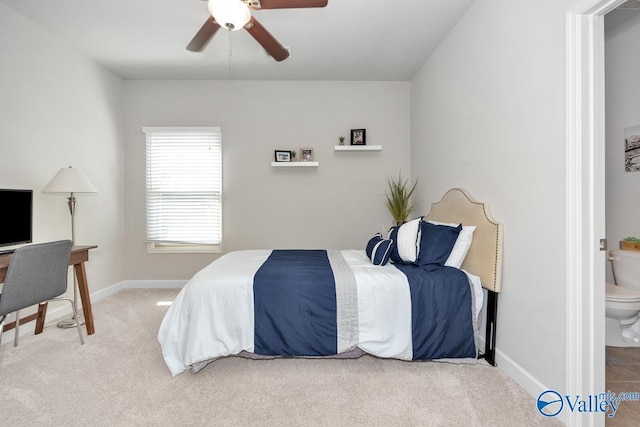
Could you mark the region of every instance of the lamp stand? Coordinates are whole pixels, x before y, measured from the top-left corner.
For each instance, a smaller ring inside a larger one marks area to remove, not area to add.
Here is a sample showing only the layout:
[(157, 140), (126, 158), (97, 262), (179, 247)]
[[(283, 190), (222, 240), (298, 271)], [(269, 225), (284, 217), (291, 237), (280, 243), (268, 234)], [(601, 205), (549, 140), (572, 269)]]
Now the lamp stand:
[[(76, 328), (79, 321), (81, 325), (86, 324), (78, 309), (78, 293), (76, 276), (74, 271), (73, 278), (73, 288), (74, 294), (73, 303), (77, 316), (77, 318), (72, 314), (58, 322), (57, 327), (62, 328)], [(68, 199), (68, 205), (71, 218), (71, 224), (72, 244), (75, 245), (75, 221), (76, 199), (72, 191)]]

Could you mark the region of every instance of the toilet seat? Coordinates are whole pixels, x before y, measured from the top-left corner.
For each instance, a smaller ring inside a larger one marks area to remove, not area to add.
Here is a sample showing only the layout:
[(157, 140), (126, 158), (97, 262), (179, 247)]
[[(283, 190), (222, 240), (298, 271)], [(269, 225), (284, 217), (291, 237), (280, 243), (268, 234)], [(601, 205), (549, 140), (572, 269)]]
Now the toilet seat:
[(606, 285), (606, 301), (610, 302), (627, 303), (640, 303), (640, 292), (635, 291), (630, 289), (608, 283)]

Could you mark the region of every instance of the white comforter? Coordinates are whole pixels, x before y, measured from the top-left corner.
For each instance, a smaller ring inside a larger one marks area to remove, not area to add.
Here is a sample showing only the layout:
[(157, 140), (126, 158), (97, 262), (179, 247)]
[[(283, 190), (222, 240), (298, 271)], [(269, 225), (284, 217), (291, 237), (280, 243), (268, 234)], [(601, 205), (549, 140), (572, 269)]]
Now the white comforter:
[[(203, 362), (225, 356), (238, 354), (243, 351), (254, 352), (254, 334), (253, 279), (256, 272), (269, 256), (272, 250), (250, 250), (228, 253), (201, 270), (186, 284), (170, 307), (161, 324), (158, 336), (165, 362), (174, 376)], [(412, 360), (411, 304), (409, 286), (406, 276), (391, 264), (382, 267), (373, 265), (361, 250), (342, 250), (342, 255), (353, 271), (356, 279), (359, 323), (359, 348), (365, 352), (381, 357)], [(482, 291), (479, 278), (467, 273), (474, 291), (475, 307), (476, 320), (482, 304)]]

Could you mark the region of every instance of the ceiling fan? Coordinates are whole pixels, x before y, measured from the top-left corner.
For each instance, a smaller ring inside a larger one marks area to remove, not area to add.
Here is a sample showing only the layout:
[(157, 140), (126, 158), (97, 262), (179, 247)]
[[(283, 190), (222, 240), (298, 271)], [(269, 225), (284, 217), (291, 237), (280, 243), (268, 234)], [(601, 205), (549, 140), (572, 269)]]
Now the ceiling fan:
[(211, 15), (186, 47), (188, 51), (201, 52), (221, 27), (231, 31), (235, 31), (243, 28), (277, 61), (281, 61), (289, 57), (289, 51), (274, 38), (251, 14), (251, 10), (297, 8), (325, 7), (329, 0), (208, 0), (208, 8)]

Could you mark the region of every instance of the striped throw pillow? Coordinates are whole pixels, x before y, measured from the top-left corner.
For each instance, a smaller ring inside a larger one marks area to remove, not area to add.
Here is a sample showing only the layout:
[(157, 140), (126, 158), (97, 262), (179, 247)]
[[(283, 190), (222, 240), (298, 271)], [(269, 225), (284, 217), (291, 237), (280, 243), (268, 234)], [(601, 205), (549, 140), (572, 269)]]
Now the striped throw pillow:
[(368, 242), (366, 246), (366, 253), (370, 261), (375, 265), (384, 265), (388, 263), (391, 253), (393, 241), (388, 239), (383, 239), (381, 233), (376, 233)]

